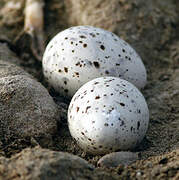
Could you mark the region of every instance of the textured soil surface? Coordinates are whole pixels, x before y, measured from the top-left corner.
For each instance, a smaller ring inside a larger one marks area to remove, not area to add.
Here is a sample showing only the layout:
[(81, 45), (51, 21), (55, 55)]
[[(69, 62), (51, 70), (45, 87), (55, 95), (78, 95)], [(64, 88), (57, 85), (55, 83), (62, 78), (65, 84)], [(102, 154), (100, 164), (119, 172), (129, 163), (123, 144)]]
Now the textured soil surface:
[[(179, 4), (177, 0), (153, 0), (149, 1), (137, 0), (132, 1), (116, 0), (111, 0), (110, 5), (108, 0), (92, 0), (90, 1), (74, 0), (59, 1), (57, 0), (45, 1), (44, 11), (45, 19), (44, 31), (46, 44), (57, 33), (71, 26), (78, 25), (91, 25), (104, 28), (115, 33), (132, 45), (140, 55), (146, 67), (148, 75), (148, 82), (146, 86), (142, 91), (148, 104), (150, 112), (150, 122), (148, 131), (140, 146), (132, 151), (139, 153), (140, 160), (128, 166), (119, 165), (117, 168), (101, 168), (97, 167), (97, 161), (103, 156), (95, 156), (89, 155), (81, 150), (71, 137), (67, 125), (67, 112), (69, 101), (58, 94), (47, 83), (43, 77), (41, 63), (32, 54), (29, 44), (29, 38), (24, 37), (17, 43), (16, 38), (23, 29), (23, 21), (24, 17), (23, 12), (24, 4), (24, 0), (19, 0), (20, 4), (19, 8), (8, 10), (6, 8), (7, 1), (0, 0), (0, 42), (2, 43), (0, 47), (0, 59), (17, 64), (43, 84), (47, 89), (59, 108), (61, 121), (58, 125), (58, 133), (51, 138), (50, 143), (44, 143), (35, 139), (28, 138), (24, 139), (18, 139), (14, 138), (0, 141), (0, 157), (6, 159), (0, 161), (0, 180), (2, 171), (6, 173), (10, 172), (13, 165), (9, 166), (9, 170), (2, 170), (2, 162), (9, 163), (13, 161), (15, 167), (17, 159), (15, 156), (25, 148), (32, 148), (37, 145), (50, 150), (67, 152), (79, 156), (95, 166), (95, 170), (93, 171), (94, 177), (89, 175), (89, 179), (160, 179), (179, 179), (179, 32)], [(19, 179), (7, 175), (3, 178), (12, 179)], [(90, 170), (84, 171), (79, 172), (90, 174)], [(10, 0), (14, 3), (18, 0)], [(18, 156), (23, 156), (23, 153)], [(2, 13), (7, 11), (9, 13)]]

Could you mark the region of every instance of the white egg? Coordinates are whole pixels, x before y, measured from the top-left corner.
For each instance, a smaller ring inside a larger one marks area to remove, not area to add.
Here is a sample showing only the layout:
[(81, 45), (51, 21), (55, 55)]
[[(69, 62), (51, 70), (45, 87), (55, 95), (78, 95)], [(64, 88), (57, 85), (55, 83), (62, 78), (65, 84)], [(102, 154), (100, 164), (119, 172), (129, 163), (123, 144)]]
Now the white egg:
[(102, 29), (89, 26), (77, 26), (65, 30), (57, 34), (49, 43), (45, 51), (43, 58), (43, 69), (44, 75), (52, 86), (59, 92), (64, 95), (69, 97), (73, 96), (76, 91), (84, 84), (90, 80), (98, 77), (105, 76), (111, 76), (120, 77), (129, 81), (135, 85), (139, 88), (143, 88), (146, 83), (146, 71), (143, 63), (141, 59), (134, 49), (127, 43), (114, 34)]
[(68, 113), (68, 123), (70, 132), (72, 136), (85, 151), (94, 154), (103, 154), (118, 150), (127, 150), (132, 149), (138, 145), (141, 142), (145, 135), (148, 127), (149, 118), (149, 114), (148, 107), (144, 98), (140, 91), (133, 85), (127, 81), (119, 78), (113, 77), (100, 77), (88, 82), (84, 85), (77, 91), (73, 97), (69, 106)]

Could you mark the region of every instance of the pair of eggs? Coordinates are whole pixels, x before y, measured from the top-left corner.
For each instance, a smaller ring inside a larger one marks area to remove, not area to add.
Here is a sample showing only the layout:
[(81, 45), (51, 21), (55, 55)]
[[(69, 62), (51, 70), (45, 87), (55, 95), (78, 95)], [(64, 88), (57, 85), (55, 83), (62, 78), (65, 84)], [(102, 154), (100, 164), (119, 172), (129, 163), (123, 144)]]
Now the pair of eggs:
[(44, 75), (48, 81), (58, 92), (67, 97), (73, 97), (69, 106), (68, 113), (68, 119), (69, 129), (72, 136), (85, 151), (95, 154), (103, 154), (120, 149), (125, 150), (133, 148), (141, 142), (147, 131), (149, 118), (149, 113), (147, 105), (143, 96), (137, 88), (143, 88), (146, 83), (146, 71), (141, 59), (134, 49), (127, 43), (114, 34), (99, 28), (95, 28), (90, 26), (76, 26), (63, 31), (56, 35), (49, 43), (45, 51), (43, 59), (43, 69)]

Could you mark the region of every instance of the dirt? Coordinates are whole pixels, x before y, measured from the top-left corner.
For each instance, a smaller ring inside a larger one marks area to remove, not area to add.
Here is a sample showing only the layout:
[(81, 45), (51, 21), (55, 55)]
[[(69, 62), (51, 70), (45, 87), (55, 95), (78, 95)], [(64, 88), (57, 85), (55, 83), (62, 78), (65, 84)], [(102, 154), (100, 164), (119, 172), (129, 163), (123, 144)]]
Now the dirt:
[[(78, 4), (77, 8), (70, 0), (60, 2), (56, 0), (46, 1), (45, 11), (45, 25), (46, 43), (58, 32), (73, 25), (86, 24), (93, 25), (111, 30), (125, 39), (133, 46), (142, 57), (148, 73), (148, 82), (146, 87), (142, 91), (147, 101), (150, 112), (150, 122), (147, 134), (140, 146), (132, 151), (140, 153), (140, 160), (128, 167), (120, 166), (114, 169), (100, 169), (116, 175), (120, 178), (127, 179), (129, 178), (134, 179), (175, 179), (179, 178), (178, 170), (179, 172), (179, 157), (178, 153), (179, 147), (179, 36), (178, 15), (179, 3), (174, 0), (169, 0), (145, 1), (136, 0), (132, 2), (121, 0), (118, 1), (114, 0), (111, 2), (115, 7), (112, 13), (107, 11), (112, 8), (106, 8), (107, 4), (103, 3), (98, 0), (94, 9), (102, 9), (108, 18), (95, 20), (98, 16), (98, 14), (91, 16), (87, 13), (92, 5), (89, 3), (80, 5), (81, 1), (74, 2)], [(40, 144), (41, 146), (52, 150), (69, 152), (79, 156), (96, 166), (97, 162), (101, 156), (95, 156), (89, 155), (82, 151), (71, 137), (68, 129), (66, 116), (69, 100), (64, 99), (49, 86), (44, 79), (42, 73), (41, 63), (36, 60), (32, 55), (31, 51), (27, 44), (27, 39), (22, 39), (22, 46), (25, 48), (20, 48), (19, 45), (14, 43), (15, 38), (23, 28), (23, 13), (24, 1), (22, 0), (22, 4), (21, 8), (12, 13), (7, 16), (0, 14), (0, 41), (7, 43), (9, 47), (21, 60), (20, 65), (42, 83), (49, 91), (61, 111), (61, 115), (62, 123), (59, 124), (58, 131), (59, 133), (54, 136), (51, 144), (47, 145)], [(9, 157), (19, 152), (26, 147), (31, 147), (35, 146), (30, 139), (14, 139), (11, 141), (0, 143), (0, 156), (4, 156)], [(4, 7), (6, 1), (2, 0), (0, 3), (0, 9)], [(151, 19), (148, 21), (149, 15)], [(105, 27), (105, 19), (107, 23)], [(113, 22), (110, 27), (111, 20)], [(12, 22), (12, 16), (14, 19)]]

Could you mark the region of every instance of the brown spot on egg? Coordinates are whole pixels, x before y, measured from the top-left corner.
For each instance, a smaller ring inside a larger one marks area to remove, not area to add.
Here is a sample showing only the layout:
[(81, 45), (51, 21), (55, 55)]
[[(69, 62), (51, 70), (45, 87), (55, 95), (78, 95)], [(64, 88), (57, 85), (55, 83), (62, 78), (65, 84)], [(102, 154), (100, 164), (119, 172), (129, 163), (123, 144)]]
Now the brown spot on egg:
[(100, 96), (99, 95), (94, 98), (96, 99), (100, 99)]
[(77, 77), (79, 77), (79, 72), (74, 72)]
[(122, 49), (122, 52), (125, 53), (126, 52), (125, 49)]
[(78, 112), (80, 108), (78, 106), (76, 109), (77, 113)]
[(74, 65), (79, 66), (80, 64), (80, 62), (78, 62)]
[(87, 46), (87, 44), (83, 44), (83, 47), (86, 48)]
[(96, 35), (92, 33), (88, 33), (93, 37), (97, 36)]
[(124, 121), (121, 121), (120, 127), (121, 126), (125, 125), (124, 124)]
[(67, 74), (68, 72), (68, 68), (66, 67), (64, 67), (64, 70)]
[(106, 127), (110, 125), (107, 123), (105, 123), (104, 126), (106, 126)]
[(102, 45), (99, 47), (103, 50), (105, 50), (105, 46), (103, 45)]
[(83, 38), (84, 38), (85, 40), (86, 36), (82, 35), (78, 37)]
[(125, 104), (123, 103), (119, 103), (121, 106), (125, 106)]
[(87, 106), (85, 112), (86, 114), (88, 110), (89, 109), (91, 108), (91, 106)]
[(60, 73), (63, 71), (60, 69), (57, 71)]
[(110, 56), (105, 56), (106, 59), (110, 58)]
[(109, 74), (109, 70), (108, 72), (106, 69), (105, 74)]
[(65, 86), (67, 83), (67, 81), (64, 81)]
[(100, 66), (100, 64), (96, 61), (93, 62), (93, 63), (96, 68), (99, 68)]

